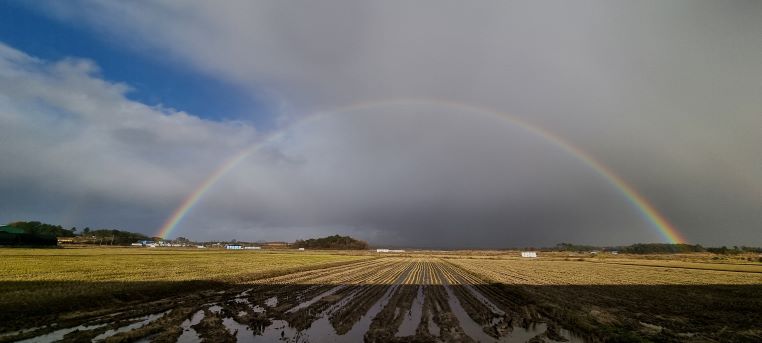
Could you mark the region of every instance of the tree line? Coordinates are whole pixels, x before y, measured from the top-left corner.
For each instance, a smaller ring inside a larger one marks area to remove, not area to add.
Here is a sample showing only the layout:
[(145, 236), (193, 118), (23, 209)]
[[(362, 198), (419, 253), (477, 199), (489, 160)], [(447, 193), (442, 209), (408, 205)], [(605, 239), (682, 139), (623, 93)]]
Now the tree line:
[(18, 221), (9, 224), (7, 226), (23, 230), (26, 234), (38, 237), (77, 237), (76, 241), (79, 243), (122, 245), (127, 245), (142, 240), (152, 240), (152, 239), (140, 233), (114, 229), (97, 229), (93, 230), (88, 227), (84, 228), (78, 235), (76, 226), (69, 229), (64, 228), (60, 225), (55, 225), (44, 223), (37, 221)]
[(367, 242), (347, 236), (334, 235), (321, 238), (302, 240), (297, 240), (293, 246), (297, 248), (320, 249), (329, 249), (352, 250), (366, 250), (369, 246)]
[(569, 251), (578, 252), (601, 251), (617, 251), (622, 253), (641, 254), (680, 253), (703, 252), (707, 252), (719, 254), (738, 254), (751, 252), (754, 253), (762, 253), (762, 248), (758, 247), (736, 246), (729, 248), (725, 246), (719, 247), (704, 247), (699, 244), (679, 244), (657, 243), (639, 243), (626, 246), (615, 246), (605, 247), (586, 245), (579, 245), (568, 243), (558, 243), (555, 247), (544, 249), (550, 251)]

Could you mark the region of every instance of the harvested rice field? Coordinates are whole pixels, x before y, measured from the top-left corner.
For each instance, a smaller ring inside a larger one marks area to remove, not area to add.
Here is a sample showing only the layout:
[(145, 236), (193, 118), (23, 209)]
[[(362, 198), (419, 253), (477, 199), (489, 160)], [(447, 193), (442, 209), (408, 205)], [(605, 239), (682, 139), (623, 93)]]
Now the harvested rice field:
[[(106, 276), (92, 282), (79, 273), (80, 280), (69, 282), (93, 287), (107, 302), (55, 304), (61, 297), (50, 296), (50, 313), (37, 312), (33, 302), (28, 312), (21, 306), (3, 317), (0, 342), (82, 342), (86, 341), (125, 342), (570, 342), (631, 341), (759, 341), (762, 337), (762, 268), (752, 264), (732, 272), (725, 266), (701, 269), (661, 263), (630, 263), (624, 260), (598, 260), (522, 259), (499, 256), (487, 258), (460, 253), (437, 255), (421, 252), (402, 256), (369, 254), (216, 252), (221, 255), (179, 252), (195, 257), (219, 258), (217, 272), (211, 272), (208, 279), (193, 273), (193, 268), (176, 268), (175, 280), (161, 279), (150, 287), (132, 280), (110, 280)], [(3, 275), (2, 302), (18, 296), (18, 277)], [(51, 286), (65, 280), (35, 281), (52, 292), (66, 293), (65, 289)], [(234, 262), (235, 270), (224, 276), (225, 259)], [(153, 255), (153, 259), (169, 258), (184, 259), (170, 253)], [(267, 267), (267, 263), (285, 265), (280, 273)], [(136, 264), (131, 270), (112, 270), (115, 275), (140, 269)], [(134, 299), (122, 293), (135, 294)], [(159, 292), (162, 287), (172, 292)], [(109, 294), (110, 286), (117, 294)]]

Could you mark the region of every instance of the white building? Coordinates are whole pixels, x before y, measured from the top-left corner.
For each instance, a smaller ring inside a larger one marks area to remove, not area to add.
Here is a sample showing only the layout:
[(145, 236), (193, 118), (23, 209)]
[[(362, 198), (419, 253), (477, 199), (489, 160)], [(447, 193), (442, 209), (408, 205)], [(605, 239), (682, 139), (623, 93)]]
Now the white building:
[(225, 248), (229, 250), (241, 250), (244, 248), (240, 245), (236, 245), (230, 244), (229, 245), (225, 245)]
[(247, 246), (242, 249), (249, 250), (259, 250), (262, 248), (258, 246)]
[(530, 258), (537, 258), (537, 252), (533, 251), (522, 251), (521, 253), (521, 257)]
[(306, 249), (304, 248), (298, 248), (299, 251), (303, 251)]
[(389, 249), (381, 248), (383, 249), (377, 249), (376, 251), (379, 253), (401, 253), (405, 252), (405, 250), (401, 250)]

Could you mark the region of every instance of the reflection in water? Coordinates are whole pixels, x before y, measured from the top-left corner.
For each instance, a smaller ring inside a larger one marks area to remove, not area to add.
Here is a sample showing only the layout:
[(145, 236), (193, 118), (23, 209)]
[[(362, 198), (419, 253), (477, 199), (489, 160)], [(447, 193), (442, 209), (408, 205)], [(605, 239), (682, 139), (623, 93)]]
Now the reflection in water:
[(57, 330), (47, 334), (42, 335), (32, 338), (20, 341), (18, 342), (29, 343), (46, 343), (58, 341), (63, 339), (66, 334), (79, 330), (80, 331), (90, 330), (99, 328), (108, 325), (106, 324), (99, 324), (97, 325), (92, 325), (90, 326), (82, 325), (75, 327), (68, 328)]
[(413, 302), (410, 310), (405, 317), (396, 335), (398, 337), (410, 336), (415, 335), (417, 327), (421, 321), (423, 312), (423, 307), (424, 297), (423, 286), (419, 286), (417, 290), (417, 296)]
[(95, 337), (92, 341), (97, 341), (102, 340), (122, 332), (127, 332), (145, 326), (169, 313), (172, 310), (169, 310), (164, 312), (150, 315), (138, 318), (136, 318), (137, 322), (119, 328), (114, 330), (114, 329), (109, 330)]
[(200, 337), (192, 326), (199, 324), (205, 315), (203, 310), (200, 310), (193, 314), (192, 319), (187, 319), (181, 324), (182, 332), (181, 336), (178, 338), (177, 343), (192, 343), (200, 341)]

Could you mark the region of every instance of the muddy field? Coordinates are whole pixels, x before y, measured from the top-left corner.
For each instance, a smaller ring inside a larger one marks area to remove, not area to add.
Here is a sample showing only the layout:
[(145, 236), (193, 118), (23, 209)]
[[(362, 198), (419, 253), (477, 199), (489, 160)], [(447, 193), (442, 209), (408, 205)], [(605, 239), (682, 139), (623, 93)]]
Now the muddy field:
[[(725, 297), (733, 306), (720, 307), (714, 312), (699, 299), (706, 299), (700, 288), (681, 288), (688, 298), (675, 299), (673, 305), (687, 307), (684, 313), (676, 313), (683, 323), (672, 323), (664, 317), (681, 311), (673, 309), (660, 313), (640, 313), (635, 321), (623, 321), (631, 304), (625, 290), (600, 282), (587, 288), (579, 282), (566, 288), (555, 280), (552, 285), (532, 284), (532, 278), (550, 279), (554, 273), (537, 264), (525, 267), (523, 262), (454, 259), (409, 256), (374, 258), (318, 269), (247, 281), (207, 290), (190, 292), (149, 302), (89, 312), (75, 311), (60, 314), (55, 324), (0, 333), (0, 341), (47, 342), (85, 342), (94, 341), (117, 342), (363, 342), (591, 342), (612, 340), (697, 341), (754, 341), (759, 333), (752, 322), (760, 319), (758, 300), (752, 296), (761, 290), (755, 274), (745, 275), (750, 282), (725, 291), (708, 289), (710, 293)], [(724, 332), (698, 332), (688, 322), (703, 319), (707, 316), (727, 316), (727, 323), (715, 318)], [(555, 273), (565, 272), (573, 263), (557, 264)], [(664, 289), (646, 288), (635, 293), (644, 297), (643, 292), (662, 293)], [(706, 313), (690, 317), (697, 307), (706, 306)], [(660, 271), (675, 279), (674, 271)], [(512, 276), (511, 282), (495, 282)], [(736, 316), (743, 316), (747, 319), (738, 323)], [(584, 271), (580, 271), (576, 277), (585, 278)], [(620, 313), (611, 309), (618, 306)]]

